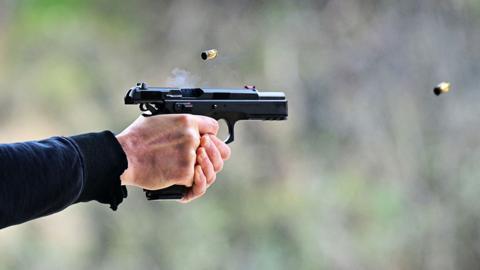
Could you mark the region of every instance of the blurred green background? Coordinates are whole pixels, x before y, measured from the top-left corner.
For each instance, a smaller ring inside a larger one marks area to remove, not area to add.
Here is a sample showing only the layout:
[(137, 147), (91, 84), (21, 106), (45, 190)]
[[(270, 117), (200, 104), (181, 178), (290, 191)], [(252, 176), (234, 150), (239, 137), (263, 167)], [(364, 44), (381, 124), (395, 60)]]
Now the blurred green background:
[[(0, 142), (11, 142), (109, 129), (118, 133), (138, 116), (138, 107), (122, 105), (125, 91), (140, 80), (159, 87), (175, 83), (175, 70), (189, 72), (190, 83), (207, 87), (242, 87), (246, 84), (256, 85), (258, 89), (286, 91), (289, 101), (290, 118), (284, 122), (247, 122), (238, 124), (236, 142), (231, 145), (234, 154), (205, 197), (186, 205), (170, 202), (147, 202), (141, 190), (130, 188), (128, 198), (116, 212), (98, 203), (78, 204), (54, 215), (0, 231), (0, 269), (456, 269), (477, 269), (480, 264), (480, 108), (480, 4), (479, 0), (249, 1), (210, 1), (2, 0), (0, 8)], [(432, 87), (444, 80), (452, 82), (452, 92), (439, 97), (433, 96)], [(220, 56), (206, 63), (200, 59), (200, 51), (217, 47)]]

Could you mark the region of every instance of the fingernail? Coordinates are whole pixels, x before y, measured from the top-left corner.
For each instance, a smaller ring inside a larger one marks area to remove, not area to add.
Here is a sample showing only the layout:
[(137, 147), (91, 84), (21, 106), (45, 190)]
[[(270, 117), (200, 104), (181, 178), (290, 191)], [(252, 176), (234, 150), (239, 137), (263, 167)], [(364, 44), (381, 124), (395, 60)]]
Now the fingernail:
[(205, 146), (209, 146), (210, 144), (210, 140), (209, 136), (205, 136), (204, 143), (205, 141), (204, 145), (205, 143)]
[(198, 154), (199, 158), (203, 160), (205, 157), (205, 153), (204, 155), (205, 151), (204, 148), (199, 148), (199, 153)]

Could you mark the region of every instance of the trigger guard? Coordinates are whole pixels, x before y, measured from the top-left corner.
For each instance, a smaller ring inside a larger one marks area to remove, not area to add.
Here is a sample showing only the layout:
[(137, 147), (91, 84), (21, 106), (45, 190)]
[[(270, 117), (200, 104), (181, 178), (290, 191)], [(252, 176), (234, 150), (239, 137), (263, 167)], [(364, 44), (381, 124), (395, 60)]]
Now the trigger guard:
[(214, 115), (213, 118), (217, 120), (224, 120), (227, 126), (228, 132), (228, 136), (224, 141), (225, 144), (228, 144), (234, 141), (234, 127), (239, 118), (235, 117), (230, 117), (223, 115)]

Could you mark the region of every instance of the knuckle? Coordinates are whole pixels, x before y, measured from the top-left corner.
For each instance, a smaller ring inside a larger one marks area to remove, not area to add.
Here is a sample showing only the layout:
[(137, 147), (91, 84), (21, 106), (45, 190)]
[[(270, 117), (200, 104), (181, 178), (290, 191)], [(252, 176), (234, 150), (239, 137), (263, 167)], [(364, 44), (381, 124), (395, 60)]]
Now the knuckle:
[(201, 146), (206, 150), (209, 148), (209, 143), (208, 145), (209, 140), (208, 135), (202, 135), (202, 137), (200, 139)]
[(213, 123), (213, 127), (215, 131), (215, 134), (218, 133), (219, 128), (219, 124), (218, 121), (214, 120), (212, 121)]
[(191, 115), (187, 114), (179, 114), (177, 117), (177, 119), (178, 123), (184, 126), (192, 126), (193, 124), (193, 117)]
[(192, 166), (193, 162), (194, 164), (197, 158), (196, 151), (194, 149), (190, 149), (192, 150), (188, 151), (187, 156), (188, 162), (189, 160), (188, 166)]
[(199, 145), (200, 141), (200, 137), (198, 133), (195, 129), (191, 128), (186, 128), (183, 134), (183, 140), (190, 146), (195, 146)]

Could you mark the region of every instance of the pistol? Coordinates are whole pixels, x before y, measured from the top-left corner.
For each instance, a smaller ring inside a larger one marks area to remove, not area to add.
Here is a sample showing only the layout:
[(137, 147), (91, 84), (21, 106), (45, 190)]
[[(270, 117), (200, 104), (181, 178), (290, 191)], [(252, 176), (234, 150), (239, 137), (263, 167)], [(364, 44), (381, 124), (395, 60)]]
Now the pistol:
[[(288, 108), (286, 98), (284, 92), (260, 92), (253, 86), (248, 86), (238, 89), (189, 88), (151, 87), (142, 82), (128, 90), (124, 100), (125, 104), (138, 104), (140, 109), (145, 117), (161, 114), (171, 114), (184, 113), (207, 116), (217, 120), (224, 119), (228, 128), (228, 136), (224, 143), (230, 143), (234, 141), (234, 127), (236, 122), (242, 120), (286, 120), (288, 115)], [(163, 189), (155, 190), (144, 190), (148, 200), (181, 199), (185, 195), (189, 188), (181, 185), (174, 185)]]

